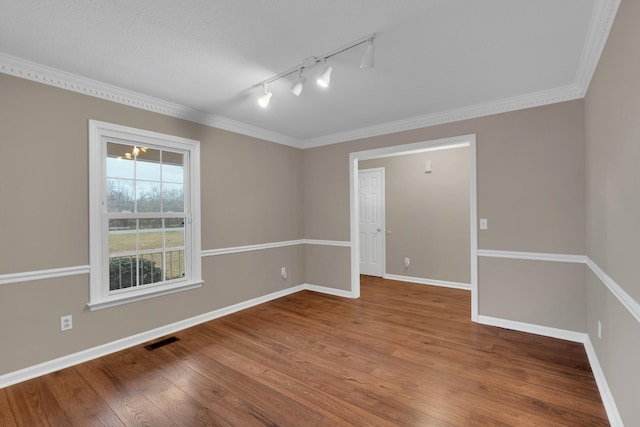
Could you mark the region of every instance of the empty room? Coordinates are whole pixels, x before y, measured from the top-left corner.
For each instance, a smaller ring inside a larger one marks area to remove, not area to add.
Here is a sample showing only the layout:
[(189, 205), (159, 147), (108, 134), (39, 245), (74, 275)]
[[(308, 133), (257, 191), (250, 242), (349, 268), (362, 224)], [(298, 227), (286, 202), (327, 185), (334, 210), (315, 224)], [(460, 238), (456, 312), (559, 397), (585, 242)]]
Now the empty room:
[(633, 0), (376, 0), (170, 1), (0, 0), (0, 327), (0, 426), (640, 426), (640, 226), (640, 2)]

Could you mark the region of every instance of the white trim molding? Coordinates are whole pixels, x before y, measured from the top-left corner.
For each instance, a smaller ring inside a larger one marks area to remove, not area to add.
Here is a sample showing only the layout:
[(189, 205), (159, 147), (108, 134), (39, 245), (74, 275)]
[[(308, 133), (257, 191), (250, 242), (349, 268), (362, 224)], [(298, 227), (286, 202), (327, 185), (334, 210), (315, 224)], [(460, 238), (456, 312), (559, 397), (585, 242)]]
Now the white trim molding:
[(537, 261), (545, 261), (586, 264), (591, 270), (606, 286), (635, 319), (640, 323), (640, 304), (636, 301), (619, 285), (598, 266), (595, 262), (585, 255), (579, 255), (546, 253), (524, 252), (496, 250), (478, 249), (477, 254), (481, 257), (487, 257), (511, 259), (519, 259)]
[(480, 315), (477, 320), (478, 323), (533, 334), (550, 337), (583, 344), (606, 412), (609, 421), (612, 427), (624, 427), (621, 417), (616, 405), (612, 394), (594, 348), (587, 333), (583, 333), (520, 322)]
[(188, 328), (209, 321), (270, 301), (305, 290), (343, 297), (353, 298), (350, 292), (326, 287), (308, 284), (303, 284), (278, 291), (183, 320), (108, 343), (91, 348), (9, 373), (0, 376), (0, 389), (21, 382), (75, 365), (144, 343)]
[(573, 342), (577, 342), (582, 343), (587, 334), (579, 332), (544, 326), (494, 317), (483, 315), (478, 315), (477, 323), (509, 329), (533, 334), (555, 338)]
[[(340, 247), (351, 247), (351, 242), (347, 241), (322, 240), (318, 239), (299, 239), (297, 240), (285, 241), (261, 244), (234, 247), (206, 250), (201, 251), (201, 257), (239, 253), (267, 249), (300, 245), (316, 245)], [(91, 270), (89, 265), (76, 266), (50, 269), (33, 271), (4, 274), (0, 274), (0, 285), (15, 283), (49, 279), (53, 278), (90, 274)]]
[(317, 285), (309, 284), (303, 284), (303, 290), (307, 290), (320, 293), (341, 297), (354, 299), (357, 298), (351, 291), (344, 290), (326, 287)]
[(2, 375), (0, 375), (0, 389), (40, 376), (82, 363), (162, 337), (248, 308), (305, 290), (348, 298), (354, 298), (350, 292), (342, 290), (309, 284), (303, 284), (278, 291), (183, 320), (108, 343), (22, 369)]
[(477, 256), (486, 257), (532, 260), (539, 261), (564, 262), (567, 263), (585, 263), (587, 258), (583, 255), (562, 254), (548, 253), (524, 252), (512, 251), (496, 250), (478, 249)]
[(467, 290), (471, 290), (471, 284), (467, 283), (455, 282), (415, 277), (399, 275), (391, 274), (385, 274), (383, 277), (386, 279), (419, 284), (429, 285), (450, 288)]
[(585, 97), (575, 84), (565, 86), (474, 105), (400, 120), (343, 132), (302, 140), (298, 146), (304, 149), (339, 143), (354, 140), (384, 135), (444, 124), (493, 115), (579, 99)]
[(303, 239), (296, 240), (284, 241), (260, 244), (240, 246), (206, 250), (201, 251), (201, 256), (205, 257), (209, 256), (213, 256), (230, 254), (247, 252), (268, 249), (300, 245), (303, 244)]
[(351, 247), (351, 242), (349, 241), (342, 241), (326, 240), (308, 239), (304, 239), (302, 244), (317, 245), (326, 246), (347, 247)]
[(40, 280), (77, 275), (84, 275), (90, 273), (90, 265), (82, 265), (80, 266), (66, 267), (60, 268), (41, 270), (16, 273), (4, 274), (0, 275), (0, 285), (7, 284)]
[(609, 276), (592, 260), (588, 257), (585, 257), (587, 265), (592, 271), (605, 285), (610, 291), (620, 302), (640, 324), (640, 304), (633, 299), (628, 293)]
[(590, 338), (588, 334), (585, 334), (583, 342), (588, 359), (605, 408), (609, 422), (612, 427), (624, 427), (624, 424), (607, 381), (604, 373), (597, 357), (597, 354), (593, 346)]
[(477, 269), (477, 201), (476, 134), (464, 135), (400, 145), (349, 153), (349, 175), (350, 209), (351, 267), (351, 291), (357, 297), (360, 293), (360, 263), (358, 198), (358, 183), (359, 161), (400, 155), (417, 153), (450, 146), (457, 148), (465, 146), (469, 146), (470, 175), (469, 173), (470, 197), (470, 260), (471, 294), (472, 310), (471, 317), (474, 321), (478, 314)]
[(350, 247), (351, 243), (348, 241), (321, 240), (315, 239), (300, 239), (296, 240), (292, 240), (252, 245), (251, 245), (205, 250), (201, 251), (201, 256), (205, 257), (238, 253), (291, 246), (303, 245), (307, 244), (312, 245), (317, 245), (343, 247)]
[(148, 96), (29, 61), (0, 52), (0, 72), (94, 97), (158, 113), (281, 144), (304, 149), (362, 138), (382, 135), (524, 109), (583, 98), (585, 95), (605, 45), (620, 4), (620, 0), (596, 0), (585, 42), (576, 74), (572, 83), (554, 88), (446, 111), (433, 113), (368, 127), (306, 139), (297, 138), (217, 115), (205, 113), (184, 106)]
[(217, 115), (204, 113), (179, 104), (173, 103), (98, 81), (60, 70), (0, 52), (0, 72), (10, 75), (109, 101), (209, 126), (289, 146), (298, 147), (299, 143), (298, 139), (282, 134)]
[(582, 97), (586, 96), (588, 89), (605, 46), (621, 2), (621, 0), (600, 0), (595, 3), (586, 40), (580, 60), (578, 68), (574, 81), (581, 93)]

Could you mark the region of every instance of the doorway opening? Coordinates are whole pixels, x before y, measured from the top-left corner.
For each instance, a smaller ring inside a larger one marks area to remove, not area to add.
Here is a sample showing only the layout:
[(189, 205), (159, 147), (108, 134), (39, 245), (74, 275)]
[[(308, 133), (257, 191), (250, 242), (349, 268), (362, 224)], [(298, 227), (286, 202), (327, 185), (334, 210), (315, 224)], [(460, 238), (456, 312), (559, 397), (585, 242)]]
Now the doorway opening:
[(359, 194), (359, 161), (418, 153), (437, 149), (469, 146), (469, 159), (470, 235), (470, 267), (472, 312), (471, 317), (473, 321), (477, 321), (478, 311), (477, 232), (477, 215), (476, 138), (475, 134), (466, 135), (382, 148), (350, 153), (350, 208), (351, 272), (351, 296), (357, 298), (360, 294), (360, 282), (361, 242)]

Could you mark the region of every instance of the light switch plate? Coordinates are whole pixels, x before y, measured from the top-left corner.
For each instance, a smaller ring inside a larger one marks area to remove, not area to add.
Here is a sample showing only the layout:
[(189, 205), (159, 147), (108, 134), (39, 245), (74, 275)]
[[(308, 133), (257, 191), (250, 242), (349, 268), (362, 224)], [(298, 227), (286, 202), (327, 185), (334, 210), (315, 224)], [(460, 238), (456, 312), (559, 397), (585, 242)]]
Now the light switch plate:
[(485, 230), (488, 229), (488, 220), (485, 218), (481, 219), (480, 220), (480, 228), (481, 230)]

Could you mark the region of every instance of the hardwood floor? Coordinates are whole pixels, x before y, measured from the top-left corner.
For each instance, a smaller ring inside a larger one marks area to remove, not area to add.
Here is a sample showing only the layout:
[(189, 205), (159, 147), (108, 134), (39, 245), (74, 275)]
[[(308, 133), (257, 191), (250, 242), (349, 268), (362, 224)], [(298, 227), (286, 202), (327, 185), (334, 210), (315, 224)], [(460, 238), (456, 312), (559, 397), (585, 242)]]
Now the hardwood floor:
[(351, 300), (304, 291), (174, 334), (180, 340), (149, 352), (140, 346), (0, 390), (0, 426), (200, 426), (207, 425), (234, 426), (530, 426), (608, 426), (606, 415), (582, 345), (498, 328), (470, 323), (470, 294), (466, 291), (404, 283), (363, 276), (360, 300)]

